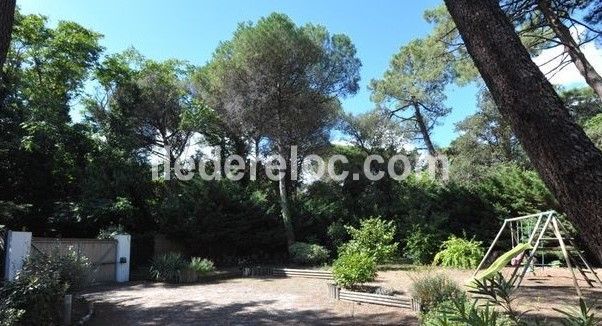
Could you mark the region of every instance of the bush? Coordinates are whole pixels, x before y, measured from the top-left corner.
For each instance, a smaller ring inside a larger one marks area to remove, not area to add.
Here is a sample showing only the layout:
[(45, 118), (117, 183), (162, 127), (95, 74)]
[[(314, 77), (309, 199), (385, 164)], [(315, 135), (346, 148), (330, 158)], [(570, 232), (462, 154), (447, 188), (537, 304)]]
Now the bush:
[(430, 230), (419, 225), (414, 225), (411, 229), (408, 236), (406, 238), (406, 244), (403, 250), (404, 256), (410, 260), (413, 264), (420, 265), (431, 263), (441, 244), (441, 236), (438, 232)]
[(92, 266), (87, 257), (78, 254), (73, 248), (68, 248), (67, 252), (61, 252), (59, 248), (55, 247), (47, 254), (32, 254), (25, 263), (23, 269), (23, 273), (30, 275), (39, 274), (39, 270), (45, 270), (55, 274), (58, 278), (60, 282), (66, 284), (68, 292), (73, 293), (83, 289), (92, 282)]
[(341, 253), (358, 252), (363, 252), (372, 257), (377, 264), (383, 263), (395, 256), (398, 247), (398, 243), (394, 242), (394, 238), (397, 228), (393, 225), (393, 221), (385, 221), (379, 218), (370, 218), (360, 221), (360, 228), (356, 228), (349, 226), (346, 227), (348, 232), (351, 236), (351, 240), (339, 248)]
[(427, 275), (413, 280), (411, 291), (411, 295), (420, 302), (422, 311), (427, 312), (433, 309), (443, 302), (451, 300), (456, 300), (465, 296), (464, 292), (459, 285), (448, 277), (442, 274), (437, 274), (435, 275)]
[(202, 259), (199, 257), (193, 257), (191, 260), (190, 265), (189, 267), (196, 273), (200, 276), (203, 276), (215, 270), (215, 268), (214, 263), (210, 260), (206, 259)]
[(359, 284), (367, 282), (373, 281), (376, 276), (376, 264), (373, 258), (368, 254), (364, 252), (349, 252), (343, 254), (334, 262), (332, 271), (335, 282), (339, 285), (346, 288), (352, 288)]
[(20, 324), (25, 325), (54, 325), (59, 324), (60, 316), (60, 307), (61, 299), (66, 293), (68, 287), (66, 283), (61, 282), (57, 272), (39, 269), (34, 275), (28, 272), (19, 272), (14, 281), (6, 283), (4, 287), (0, 290), (0, 317), (2, 317), (2, 323), (8, 325)]
[(83, 288), (89, 283), (91, 271), (89, 262), (86, 257), (78, 256), (76, 252), (70, 248), (67, 252), (61, 253), (58, 248), (54, 248), (48, 255), (32, 254), (26, 261), (21, 271), (19, 271), (14, 281), (6, 283), (4, 287), (0, 289), (0, 325), (12, 325), (16, 324), (35, 325), (41, 325), (58, 324), (60, 317), (60, 306), (62, 297), (69, 292), (73, 293)]
[(318, 265), (324, 263), (328, 260), (329, 256), (329, 251), (323, 247), (319, 245), (315, 244), (310, 244), (302, 242), (295, 242), (289, 247), (289, 251), (292, 261), (299, 264), (310, 265)]
[(441, 247), (443, 249), (436, 254), (433, 261), (433, 265), (440, 265), (445, 267), (462, 268), (466, 269), (475, 268), (484, 255), (484, 252), (479, 241), (463, 239), (452, 235), (449, 239), (445, 241)]
[(160, 256), (154, 259), (151, 265), (150, 270), (150, 274), (153, 280), (158, 281), (173, 283), (179, 283), (181, 280), (181, 274), (189, 265), (180, 253), (169, 253)]
[(463, 326), (467, 325), (476, 326), (502, 326), (515, 325), (503, 314), (490, 305), (480, 305), (478, 300), (469, 301), (467, 297), (465, 296), (455, 300), (446, 301), (440, 304), (432, 310), (426, 313), (421, 316), (421, 324), (429, 326), (439, 326), (443, 325), (450, 326)]

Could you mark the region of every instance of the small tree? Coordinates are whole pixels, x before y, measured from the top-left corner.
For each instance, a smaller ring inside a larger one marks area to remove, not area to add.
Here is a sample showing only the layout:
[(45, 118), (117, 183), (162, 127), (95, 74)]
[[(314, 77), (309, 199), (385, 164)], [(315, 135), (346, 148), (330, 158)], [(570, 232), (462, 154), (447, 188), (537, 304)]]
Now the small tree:
[(373, 281), (376, 276), (376, 265), (374, 259), (367, 252), (349, 252), (341, 255), (333, 264), (333, 276), (336, 283), (341, 286), (348, 288), (352, 288), (358, 284), (360, 284)]
[(397, 230), (392, 221), (385, 221), (379, 218), (370, 218), (361, 221), (359, 229), (351, 226), (345, 226), (352, 239), (340, 248), (341, 255), (352, 252), (362, 252), (367, 254), (374, 259), (377, 264), (385, 262), (395, 256), (399, 244), (393, 240)]

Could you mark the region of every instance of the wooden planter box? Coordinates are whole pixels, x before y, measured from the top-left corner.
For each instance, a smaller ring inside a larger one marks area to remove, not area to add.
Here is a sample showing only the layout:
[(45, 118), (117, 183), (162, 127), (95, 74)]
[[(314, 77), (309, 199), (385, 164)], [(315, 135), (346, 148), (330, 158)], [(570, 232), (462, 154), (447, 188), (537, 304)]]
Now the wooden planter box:
[(377, 294), (372, 293), (358, 292), (342, 289), (335, 284), (329, 282), (328, 286), (329, 292), (329, 296), (333, 299), (353, 302), (364, 303), (410, 309), (414, 311), (419, 311), (420, 307), (417, 301), (412, 298)]

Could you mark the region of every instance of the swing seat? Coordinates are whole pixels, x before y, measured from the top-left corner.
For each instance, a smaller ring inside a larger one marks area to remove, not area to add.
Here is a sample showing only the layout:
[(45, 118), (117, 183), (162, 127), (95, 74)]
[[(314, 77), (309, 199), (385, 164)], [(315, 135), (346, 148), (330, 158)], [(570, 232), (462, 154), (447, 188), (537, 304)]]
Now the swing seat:
[(523, 252), (517, 255), (513, 258), (512, 259), (510, 264), (514, 267), (519, 266), (522, 260), (524, 255), (524, 250)]

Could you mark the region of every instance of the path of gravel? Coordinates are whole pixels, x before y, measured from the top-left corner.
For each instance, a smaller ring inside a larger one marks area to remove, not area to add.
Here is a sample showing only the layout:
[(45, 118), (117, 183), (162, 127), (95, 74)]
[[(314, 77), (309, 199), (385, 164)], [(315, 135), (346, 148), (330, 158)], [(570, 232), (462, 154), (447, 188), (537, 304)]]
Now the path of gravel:
[[(365, 304), (360, 305), (347, 302), (333, 301), (328, 297), (327, 282), (323, 280), (292, 278), (237, 278), (192, 285), (172, 285), (157, 283), (136, 283), (123, 286), (99, 287), (86, 294), (87, 298), (95, 302), (97, 314), (90, 324), (95, 325), (287, 325), (295, 324), (320, 325), (332, 324), (339, 325), (418, 325), (417, 315), (409, 310)], [(533, 313), (545, 316), (554, 316), (553, 307), (561, 307), (577, 302), (567, 269), (548, 269), (538, 272), (537, 277), (529, 275), (521, 291), (523, 295), (518, 301), (524, 309), (535, 309)], [(410, 271), (398, 268), (380, 272), (375, 285), (385, 286), (406, 294), (414, 278), (426, 271)], [(470, 277), (470, 271), (440, 270), (434, 272), (443, 272), (462, 284)], [(602, 290), (584, 290), (589, 298), (602, 299)]]

